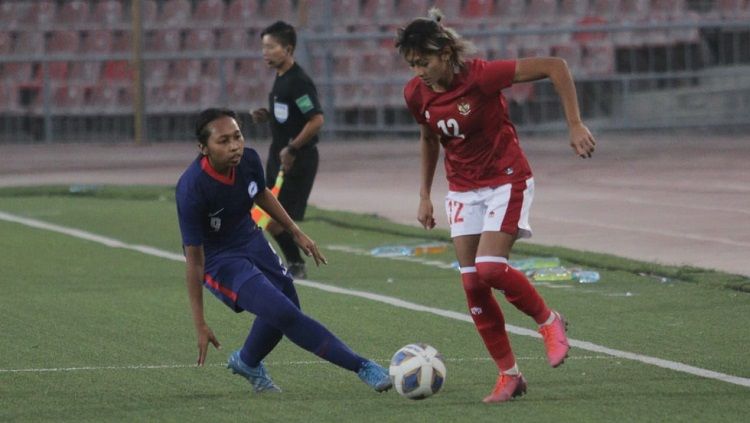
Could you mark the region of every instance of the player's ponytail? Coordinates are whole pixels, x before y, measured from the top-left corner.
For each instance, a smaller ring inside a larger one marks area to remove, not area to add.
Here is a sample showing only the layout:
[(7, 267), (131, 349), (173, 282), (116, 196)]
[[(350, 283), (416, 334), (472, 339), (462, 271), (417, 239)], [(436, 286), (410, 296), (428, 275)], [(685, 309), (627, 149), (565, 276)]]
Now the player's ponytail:
[(397, 30), (397, 37), (395, 46), (403, 57), (413, 54), (428, 55), (440, 54), (447, 47), (451, 54), (451, 61), (454, 66), (461, 69), (464, 67), (466, 56), (477, 51), (472, 42), (463, 38), (452, 28), (443, 25), (444, 15), (440, 9), (433, 7), (428, 12), (428, 18), (416, 18), (406, 26)]

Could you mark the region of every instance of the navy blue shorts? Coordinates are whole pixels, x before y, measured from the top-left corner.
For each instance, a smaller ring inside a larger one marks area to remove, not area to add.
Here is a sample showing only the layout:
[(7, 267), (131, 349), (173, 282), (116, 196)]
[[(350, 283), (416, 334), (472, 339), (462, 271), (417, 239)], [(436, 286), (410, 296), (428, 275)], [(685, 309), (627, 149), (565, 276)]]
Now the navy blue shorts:
[(288, 285), (293, 284), (293, 278), (289, 276), (280, 259), (263, 235), (262, 231), (258, 230), (254, 232), (251, 240), (245, 248), (228, 250), (206, 259), (204, 282), (204, 286), (229, 307), (236, 312), (244, 311), (236, 304), (239, 291), (246, 282), (259, 277), (263, 277), (283, 292)]

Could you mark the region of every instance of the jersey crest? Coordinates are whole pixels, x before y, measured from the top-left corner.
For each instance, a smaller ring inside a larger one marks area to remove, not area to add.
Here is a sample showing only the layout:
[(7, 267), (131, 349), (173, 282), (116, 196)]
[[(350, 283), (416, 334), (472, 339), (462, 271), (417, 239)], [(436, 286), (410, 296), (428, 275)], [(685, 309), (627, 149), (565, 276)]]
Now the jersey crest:
[(465, 100), (462, 99), (462, 100), (458, 102), (457, 106), (459, 113), (463, 116), (468, 116), (471, 111), (471, 106), (469, 102)]

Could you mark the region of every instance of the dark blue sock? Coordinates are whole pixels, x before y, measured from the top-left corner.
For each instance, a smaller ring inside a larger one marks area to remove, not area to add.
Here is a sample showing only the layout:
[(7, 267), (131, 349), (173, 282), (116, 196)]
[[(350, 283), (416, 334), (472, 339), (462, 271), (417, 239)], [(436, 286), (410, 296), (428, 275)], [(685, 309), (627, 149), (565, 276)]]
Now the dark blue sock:
[[(239, 293), (237, 302), (240, 307), (254, 314), (262, 320), (256, 331), (257, 319), (245, 343), (249, 349), (245, 354), (249, 359), (260, 361), (257, 357), (258, 352), (269, 351), (279, 342), (272, 336), (273, 332), (271, 328), (281, 332), (297, 345), (338, 366), (353, 371), (358, 371), (365, 359), (356, 354), (330, 331), (321, 324), (302, 313), (300, 309), (281, 291), (270, 283), (266, 278), (261, 276), (253, 279), (245, 283)], [(254, 364), (246, 361), (248, 365)]]

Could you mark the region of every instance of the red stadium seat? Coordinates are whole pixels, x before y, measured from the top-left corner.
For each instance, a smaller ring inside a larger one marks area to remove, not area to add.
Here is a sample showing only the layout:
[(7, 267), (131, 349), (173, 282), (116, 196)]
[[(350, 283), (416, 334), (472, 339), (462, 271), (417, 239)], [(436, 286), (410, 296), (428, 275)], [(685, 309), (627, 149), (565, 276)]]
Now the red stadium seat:
[(11, 82), (28, 82), (32, 80), (33, 76), (33, 65), (29, 62), (10, 62), (2, 64), (2, 76), (3, 80)]
[(264, 75), (269, 72), (265, 64), (262, 59), (258, 58), (256, 59), (240, 59), (236, 60), (235, 64), (235, 68), (234, 75), (240, 78), (256, 78), (260, 75)]
[[(494, 4), (492, 0), (467, 0), (462, 8), (460, 12), (461, 16), (465, 18), (475, 19), (488, 18), (492, 13)], [(449, 19), (451, 17), (445, 17)]]
[(71, 0), (63, 2), (57, 13), (57, 22), (63, 24), (82, 24), (88, 21), (90, 9), (89, 8), (89, 2), (82, 0)]
[(222, 19), (224, 15), (224, 10), (225, 4), (223, 0), (199, 0), (196, 6), (196, 8), (192, 15), (192, 20), (196, 22), (209, 23), (219, 23)]
[(68, 112), (80, 110), (84, 104), (85, 92), (83, 87), (79, 85), (64, 85), (57, 88), (54, 93), (53, 100), (54, 108)]
[(83, 40), (81, 49), (83, 53), (110, 53), (113, 49), (113, 35), (111, 31), (107, 30), (96, 30), (87, 32)]
[(205, 82), (189, 85), (185, 88), (185, 96), (184, 100), (185, 106), (198, 110), (213, 106), (219, 103), (220, 97), (220, 88), (218, 84), (203, 81)]
[(112, 111), (112, 110), (117, 108), (118, 104), (118, 97), (119, 87), (109, 84), (98, 84), (91, 88), (89, 97), (86, 103), (87, 106), (96, 110), (106, 112)]
[(245, 23), (250, 22), (254, 19), (257, 19), (259, 12), (258, 0), (231, 0), (225, 12), (225, 20), (233, 22), (240, 22)]
[[(393, 70), (393, 52), (387, 51), (376, 50), (370, 53), (367, 53), (362, 57), (361, 62), (362, 67), (360, 73), (373, 76), (386, 75)], [(350, 72), (349, 76), (356, 76), (354, 72)]]
[(95, 22), (102, 23), (111, 26), (119, 23), (123, 21), (123, 7), (122, 2), (115, 0), (100, 0), (96, 5), (93, 12), (93, 17)]
[(182, 26), (187, 25), (192, 13), (191, 5), (189, 0), (168, 0), (162, 5), (162, 9), (158, 21), (159, 25), (172, 26)]
[(223, 28), (219, 34), (218, 47), (221, 50), (246, 50), (249, 44), (248, 33), (244, 28)]
[(185, 88), (183, 84), (176, 82), (168, 82), (162, 85), (152, 86), (148, 86), (146, 90), (146, 106), (149, 110), (158, 111), (162, 111), (178, 109), (183, 106), (185, 95)]
[(127, 60), (120, 60), (116, 61), (108, 61), (103, 64), (102, 77), (105, 80), (115, 82), (126, 82), (131, 81), (133, 76), (131, 66)]
[(198, 82), (201, 78), (202, 72), (202, 62), (198, 59), (191, 59), (187, 60), (179, 60), (171, 62), (170, 70), (168, 79), (175, 80), (185, 83), (190, 83), (190, 84)]
[(184, 50), (189, 51), (213, 51), (215, 48), (215, 37), (213, 29), (204, 28), (202, 29), (194, 29), (187, 32), (185, 42)]

